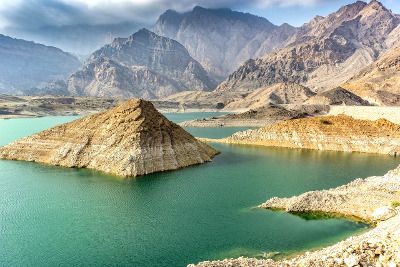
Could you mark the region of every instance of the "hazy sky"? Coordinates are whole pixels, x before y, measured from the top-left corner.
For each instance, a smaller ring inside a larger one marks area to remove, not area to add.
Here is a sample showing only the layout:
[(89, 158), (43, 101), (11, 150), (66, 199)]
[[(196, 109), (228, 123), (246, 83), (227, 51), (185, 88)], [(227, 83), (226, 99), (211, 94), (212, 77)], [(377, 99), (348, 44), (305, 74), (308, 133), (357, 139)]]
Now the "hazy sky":
[[(48, 26), (84, 24), (113, 24), (126, 21), (136, 21), (148, 23), (153, 23), (162, 12), (169, 8), (184, 11), (191, 9), (196, 5), (207, 7), (229, 7), (235, 10), (244, 11), (256, 14), (265, 17), (275, 24), (279, 24), (287, 22), (293, 25), (298, 26), (309, 20), (316, 15), (326, 15), (336, 10), (341, 6), (348, 3), (355, 2), (348, 0), (1, 0), (0, 5), (0, 32), (7, 27), (27, 29)], [(382, 2), (396, 13), (400, 13), (400, 0), (383, 0)]]

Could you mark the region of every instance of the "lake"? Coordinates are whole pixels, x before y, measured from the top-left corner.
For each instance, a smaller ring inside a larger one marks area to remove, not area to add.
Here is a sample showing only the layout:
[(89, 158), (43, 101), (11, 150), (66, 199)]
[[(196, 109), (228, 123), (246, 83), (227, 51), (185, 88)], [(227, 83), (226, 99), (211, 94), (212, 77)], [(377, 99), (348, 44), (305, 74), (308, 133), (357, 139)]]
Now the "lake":
[[(399, 164), (399, 160), (390, 156), (289, 149), (211, 144), (221, 152), (212, 162), (176, 171), (154, 174), (134, 179), (121, 179), (91, 170), (54, 167), (31, 163), (0, 160), (0, 266), (182, 266), (204, 260), (244, 256), (260, 256), (264, 253), (276, 252), (286, 255), (331, 244), (353, 234), (367, 230), (367, 225), (342, 219), (329, 219), (309, 220), (290, 214), (259, 209), (255, 207), (273, 196), (292, 196), (306, 191), (335, 187), (360, 177), (383, 174)], [(22, 119), (0, 120), (0, 145), (55, 125), (69, 121), (77, 117), (46, 117)], [(193, 135), (204, 137), (224, 137), (242, 128), (188, 128)], [(205, 117), (203, 113), (177, 113), (166, 116), (175, 121)]]

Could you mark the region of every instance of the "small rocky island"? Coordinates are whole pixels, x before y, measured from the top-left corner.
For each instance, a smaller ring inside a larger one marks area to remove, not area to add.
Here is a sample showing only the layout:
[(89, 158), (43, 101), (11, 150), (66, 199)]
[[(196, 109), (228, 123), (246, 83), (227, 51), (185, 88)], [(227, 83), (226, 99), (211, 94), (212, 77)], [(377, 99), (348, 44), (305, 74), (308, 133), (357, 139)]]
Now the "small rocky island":
[(134, 99), (123, 103), (117, 107), (76, 120), (41, 132), (14, 142), (0, 149), (0, 158), (4, 159), (30, 161), (65, 167), (89, 168), (124, 177), (137, 176), (157, 172), (177, 169), (210, 161), (218, 152), (211, 147), (197, 140), (178, 125), (171, 122), (156, 110), (150, 102), (139, 99)]

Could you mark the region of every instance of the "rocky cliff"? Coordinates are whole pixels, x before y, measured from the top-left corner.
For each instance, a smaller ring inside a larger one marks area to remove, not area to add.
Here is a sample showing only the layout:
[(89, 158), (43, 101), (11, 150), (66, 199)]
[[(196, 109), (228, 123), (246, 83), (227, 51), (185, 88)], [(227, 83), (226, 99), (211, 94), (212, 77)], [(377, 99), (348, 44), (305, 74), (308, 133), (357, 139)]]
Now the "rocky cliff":
[(380, 119), (375, 121), (357, 120), (345, 115), (339, 116), (327, 116), (288, 120), (277, 123), (263, 128), (235, 133), (231, 136), (224, 139), (212, 140), (225, 143), (254, 145), (295, 148), (355, 152), (376, 153), (392, 155), (400, 155), (400, 125), (395, 124), (384, 119)]
[(251, 58), (262, 56), (267, 53), (278, 47), (282, 47), (291, 36), (296, 32), (295, 28), (287, 24), (279, 26), (274, 25), (264, 18), (249, 14), (233, 11), (229, 9), (208, 9), (197, 6), (191, 11), (184, 13), (179, 13), (170, 9), (160, 16), (153, 30), (158, 34), (177, 40), (187, 48), (190, 54), (204, 66), (206, 70), (219, 80), (223, 80), (242, 63)]
[(197, 140), (179, 126), (169, 121), (155, 109), (150, 102), (134, 99), (126, 102), (112, 109), (64, 124), (14, 142), (0, 149), (0, 158), (14, 160), (20, 160), (37, 162), (60, 166), (82, 168), (89, 168), (121, 176), (137, 176), (162, 171), (172, 170), (209, 161), (218, 153), (213, 148)]
[(79, 68), (80, 64), (79, 60), (73, 56), (57, 48), (43, 45), (19, 39), (16, 39), (6, 36), (0, 34), (0, 93), (6, 93), (15, 94), (39, 85), (53, 79), (65, 78)]
[(370, 64), (384, 51), (389, 48), (390, 42), (385, 42), (400, 23), (400, 18), (384, 7), (380, 2), (374, 0), (367, 4), (360, 1), (343, 7), (336, 12), (326, 17), (316, 17), (310, 22), (302, 26), (292, 38), (286, 47), (261, 58), (249, 60), (234, 72), (218, 87), (218, 91), (241, 90), (249, 90), (281, 82), (300, 83), (315, 91), (320, 91), (332, 88), (339, 85), (352, 77), (362, 68)]
[(162, 97), (186, 90), (209, 91), (215, 87), (215, 83), (199, 63), (191, 57), (186, 49), (179, 43), (168, 38), (159, 36), (143, 28), (128, 38), (117, 38), (110, 44), (103, 47), (92, 54), (85, 65), (81, 69), (70, 76), (65, 89), (69, 94), (76, 95), (126, 98), (137, 97), (152, 99)]
[(372, 103), (378, 105), (386, 105), (388, 106), (400, 104), (400, 47), (396, 47), (388, 51), (375, 62), (363, 70), (357, 75), (345, 83), (343, 87), (357, 94)]

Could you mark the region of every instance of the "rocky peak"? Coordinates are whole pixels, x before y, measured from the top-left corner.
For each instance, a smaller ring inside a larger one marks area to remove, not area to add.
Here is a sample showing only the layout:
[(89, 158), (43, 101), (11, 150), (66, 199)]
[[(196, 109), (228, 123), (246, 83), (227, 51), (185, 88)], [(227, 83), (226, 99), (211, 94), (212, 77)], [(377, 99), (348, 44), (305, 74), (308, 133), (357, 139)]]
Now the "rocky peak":
[(117, 38), (110, 44), (103, 47), (92, 54), (82, 69), (72, 75), (68, 81), (68, 90), (73, 94), (95, 96), (117, 97), (122, 98), (140, 97), (151, 99), (163, 97), (186, 90), (207, 91), (214, 89), (216, 84), (198, 62), (191, 57), (185, 47), (176, 41), (169, 38), (160, 36), (146, 29), (142, 29), (127, 38)]
[(270, 22), (266, 19), (251, 14), (234, 11), (226, 8), (210, 9), (198, 6), (186, 13), (167, 12), (161, 15), (153, 29), (155, 33), (179, 41), (202, 66), (218, 80), (222, 80), (231, 72), (242, 63), (247, 60), (261, 55), (283, 45), (290, 36), (294, 33), (294, 29), (286, 25), (283, 27), (278, 27)]
[(19, 140), (0, 149), (0, 158), (15, 160), (31, 161), (66, 167), (89, 168), (120, 176), (128, 177), (181, 168), (210, 161), (218, 152), (209, 146), (197, 140), (175, 123), (171, 122), (158, 112), (150, 102), (138, 99), (133, 99), (109, 110), (76, 120)]
[[(346, 77), (357, 74), (358, 70), (368, 65), (387, 49), (389, 45), (394, 44), (397, 34), (391, 34), (400, 23), (398, 17), (377, 1), (371, 1), (369, 4), (359, 1), (352, 4), (344, 6), (337, 11), (325, 17), (317, 17), (300, 28), (286, 47), (255, 60), (247, 62), (236, 71), (230, 75), (228, 79), (219, 86), (217, 90), (230, 90), (255, 89), (259, 87), (281, 82), (291, 82), (304, 84), (315, 90), (326, 90), (339, 85), (346, 80), (339, 80), (338, 77)], [(327, 76), (324, 80), (333, 81), (320, 86), (333, 86), (329, 88), (319, 88), (322, 75)]]

